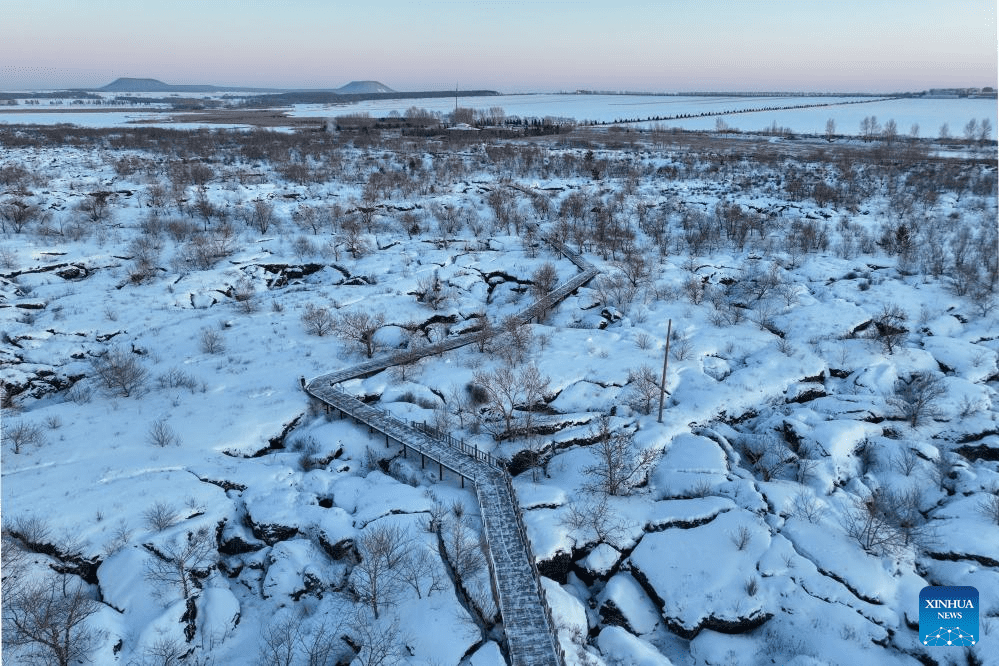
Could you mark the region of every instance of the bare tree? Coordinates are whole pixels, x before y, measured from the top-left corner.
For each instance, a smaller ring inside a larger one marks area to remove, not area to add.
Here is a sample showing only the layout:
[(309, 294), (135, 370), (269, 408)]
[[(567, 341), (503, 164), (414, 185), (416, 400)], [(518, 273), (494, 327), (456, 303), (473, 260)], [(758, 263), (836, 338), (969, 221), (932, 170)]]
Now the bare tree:
[(978, 142), (983, 148), (987, 142), (991, 140), (992, 132), (993, 130), (991, 120), (987, 117), (981, 119), (978, 128)]
[(138, 661), (133, 666), (179, 666), (184, 663), (182, 659), (189, 653), (190, 649), (184, 642), (174, 638), (160, 637), (152, 643), (147, 645), (143, 648)]
[(270, 202), (262, 200), (257, 200), (253, 202), (253, 208), (249, 213), (247, 223), (263, 235), (267, 233), (268, 229), (274, 224), (275, 218), (273, 206)]
[(158, 447), (165, 447), (175, 445), (180, 443), (179, 439), (175, 431), (169, 425), (165, 418), (155, 420), (147, 433), (147, 441), (151, 444)]
[(27, 446), (39, 446), (45, 443), (45, 438), (43, 430), (40, 425), (26, 421), (20, 420), (5, 423), (3, 429), (3, 439), (11, 445), (13, 453), (20, 454)]
[(66, 575), (47, 577), (41, 581), (27, 584), (5, 591), (3, 605), (3, 636), (6, 652), (14, 652), (18, 663), (67, 666), (87, 661), (92, 650), (97, 646), (102, 634), (90, 625), (90, 618), (100, 610), (100, 604), (92, 598), (86, 587), (78, 580), (68, 581)]
[(496, 354), (508, 365), (513, 365), (523, 361), (531, 347), (533, 336), (531, 326), (515, 315), (509, 315), (500, 322), (500, 333), (493, 341), (493, 347)]
[(877, 489), (867, 496), (855, 498), (842, 518), (842, 524), (847, 536), (853, 539), (865, 550), (876, 555), (892, 555), (903, 551), (911, 542), (911, 536), (898, 526), (898, 522), (892, 514), (897, 508), (893, 506), (897, 499), (887, 490)]
[(480, 353), (485, 353), (490, 340), (496, 332), (496, 328), (491, 318), (484, 312), (478, 312), (478, 320), (480, 325), (476, 335), (476, 344), (477, 348)]
[(297, 645), (300, 639), (301, 623), (297, 618), (287, 616), (272, 622), (265, 627), (261, 634), (262, 641), (257, 658), (257, 665), (262, 666), (294, 666), (297, 661)]
[(627, 396), (628, 404), (634, 409), (644, 414), (650, 414), (653, 407), (660, 395), (660, 378), (652, 367), (646, 364), (635, 370), (630, 370), (627, 379), (628, 385)]
[(488, 409), (498, 414), (502, 420), (502, 428), (495, 428), (491, 431), (496, 439), (512, 436), (514, 432), (515, 410), (523, 404), (527, 415), (526, 429), (531, 427), (531, 416), (534, 406), (542, 400), (548, 389), (549, 378), (541, 374), (535, 366), (532, 364), (524, 367), (518, 374), (511, 366), (502, 366), (490, 372), (477, 370), (473, 375), (473, 383), (481, 393), (484, 402)]
[(899, 409), (903, 417), (914, 427), (918, 426), (941, 415), (939, 404), (940, 399), (946, 394), (946, 387), (942, 376), (928, 372), (913, 373), (908, 380), (899, 379), (895, 386), (895, 395), (888, 400)]
[(589, 490), (615, 496), (629, 494), (637, 483), (644, 478), (659, 452), (653, 449), (637, 451), (633, 441), (633, 434), (626, 431), (613, 432), (611, 428), (610, 417), (605, 415), (601, 417), (591, 434), (596, 440), (591, 449), (598, 462), (582, 469), (583, 473), (592, 479), (586, 485)]
[(547, 296), (555, 287), (558, 283), (558, 274), (554, 265), (550, 262), (546, 262), (534, 271), (531, 277), (531, 290), (535, 300), (540, 300)]
[(999, 486), (993, 488), (991, 492), (985, 493), (984, 497), (980, 500), (978, 507), (980, 513), (984, 517), (992, 524), (999, 526)]
[(967, 143), (969, 144), (973, 143), (978, 136), (979, 131), (978, 127), (978, 123), (976, 119), (972, 117), (964, 127), (964, 136)]
[(109, 211), (109, 199), (113, 193), (106, 191), (99, 191), (88, 194), (79, 202), (78, 209), (85, 213), (90, 221), (96, 223), (104, 221), (108, 217)]
[(458, 578), (467, 581), (484, 569), (486, 563), (480, 539), (468, 523), (468, 517), (461, 504), (456, 502), (451, 508), (450, 515), (443, 521), (442, 532), (443, 542), (445, 546), (444, 553)]
[(145, 576), (152, 582), (174, 587), (179, 590), (183, 599), (190, 599), (196, 589), (200, 588), (200, 581), (214, 565), (218, 557), (217, 546), (213, 532), (206, 525), (169, 541), (165, 545), (158, 548), (151, 544), (144, 544), (153, 556), (148, 563)]
[(446, 578), (439, 559), (428, 547), (414, 544), (413, 548), (402, 563), (399, 576), (401, 581), (413, 589), (419, 599), (429, 596), (434, 592), (439, 592), (445, 589)]
[(350, 629), (351, 639), (356, 655), (355, 660), (359, 666), (393, 666), (401, 662), (408, 655), (397, 617), (370, 620), (371, 618), (359, 613), (352, 623)]
[(831, 142), (834, 140), (836, 133), (836, 124), (834, 118), (830, 118), (826, 120), (825, 130), (825, 134), (827, 141)]
[(30, 203), (21, 198), (14, 198), (3, 203), (0, 207), (0, 221), (5, 223), (2, 227), (2, 231), (7, 233), (7, 223), (15, 233), (20, 233), (35, 220), (40, 217), (40, 211), (38, 206)]
[(561, 517), (561, 523), (569, 529), (578, 532), (582, 543), (594, 542), (615, 545), (625, 535), (624, 527), (619, 518), (615, 513), (609, 503), (609, 495), (601, 493), (594, 497), (589, 498), (585, 501), (574, 501), (569, 504)]
[(906, 320), (906, 313), (896, 304), (886, 304), (873, 320), (874, 327), (873, 332), (874, 337), (879, 341), (886, 353), (891, 354), (904, 342), (907, 332), (903, 325)]
[(524, 413), (524, 430), (529, 436), (532, 430), (534, 413), (539, 406), (543, 406), (550, 386), (550, 378), (540, 372), (533, 363), (524, 367), (518, 375), (517, 380), (521, 393), (521, 409)]
[(128, 397), (142, 392), (148, 379), (148, 371), (141, 363), (137, 354), (119, 347), (113, 347), (100, 356), (91, 359), (90, 366), (108, 394), (113, 396)]
[(743, 446), (743, 454), (760, 475), (764, 481), (771, 481), (781, 474), (788, 466), (794, 463), (796, 459), (792, 451), (770, 432), (747, 438)]
[(437, 311), (447, 306), (454, 299), (454, 292), (450, 285), (441, 280), (437, 271), (430, 275), (425, 275), (418, 280), (417, 289), (417, 293), (421, 302), (429, 306), (432, 310)]
[(333, 332), (335, 320), (328, 308), (308, 303), (301, 317), (304, 326), (307, 333), (321, 337)]
[(208, 354), (220, 354), (225, 351), (225, 341), (221, 331), (215, 328), (206, 326), (201, 329), (199, 339), (201, 352)]
[(332, 329), (335, 335), (342, 339), (359, 343), (364, 347), (367, 357), (371, 359), (376, 348), (376, 343), (374, 337), (377, 332), (385, 323), (385, 313), (371, 313), (361, 310), (355, 310), (341, 313), (336, 317)]
[(368, 606), (376, 620), (380, 618), (380, 612), (384, 607), (392, 605), (399, 591), (403, 565), (409, 555), (411, 538), (407, 530), (393, 524), (384, 524), (367, 529), (357, 544), (361, 560), (354, 568), (350, 577), (351, 586), (358, 598)]

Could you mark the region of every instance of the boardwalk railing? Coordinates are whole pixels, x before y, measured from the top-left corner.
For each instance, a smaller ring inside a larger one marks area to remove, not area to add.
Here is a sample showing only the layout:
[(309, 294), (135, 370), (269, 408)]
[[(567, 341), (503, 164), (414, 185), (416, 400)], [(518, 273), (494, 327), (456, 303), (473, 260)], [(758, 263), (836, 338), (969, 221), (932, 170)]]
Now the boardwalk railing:
[(476, 446), (467, 444), (463, 440), (457, 439), (448, 433), (441, 430), (425, 422), (419, 422), (411, 421), (411, 425), (416, 429), (435, 438), (445, 444), (478, 461), (483, 462), (498, 470), (505, 471), (506, 467), (505, 461), (495, 457), (485, 451), (480, 450)]

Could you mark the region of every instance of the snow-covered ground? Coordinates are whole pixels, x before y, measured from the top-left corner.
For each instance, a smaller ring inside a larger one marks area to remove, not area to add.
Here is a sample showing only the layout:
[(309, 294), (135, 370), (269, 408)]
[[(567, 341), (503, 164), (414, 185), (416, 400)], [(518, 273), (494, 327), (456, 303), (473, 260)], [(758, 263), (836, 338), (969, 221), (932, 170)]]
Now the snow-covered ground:
[[(908, 164), (936, 195), (924, 195), (908, 175), (852, 154), (857, 181), (832, 156), (783, 156), (777, 162), (707, 149), (579, 149), (559, 143), (508, 145), (514, 157), (477, 144), (353, 147), (346, 132), (331, 145), (259, 149), (294, 139), (261, 132), (257, 152), (235, 149), (252, 134), (205, 135), (203, 152), (192, 154), (183, 139), (152, 149), (58, 145), (4, 148), (0, 156), (0, 204), (9, 217), (25, 205), (36, 215), (18, 231), (8, 216), (0, 246), (0, 323), (4, 390), (2, 465), (5, 599), (61, 570), (99, 603), (90, 619), (93, 664), (154, 663), (189, 652), (187, 663), (282, 663), (276, 654), (287, 645), (297, 663), (386, 662), (495, 665), (505, 649), (478, 544), (481, 525), (474, 493), (366, 429), (310, 406), (299, 381), (364, 360), (359, 341), (306, 330), (309, 311), (383, 313), (374, 342), (383, 349), (420, 345), (518, 311), (533, 299), (532, 282), (547, 263), (563, 281), (577, 269), (537, 239), (518, 235), (530, 220), (580, 250), (604, 272), (521, 336), (522, 345), (473, 345), (343, 386), (402, 418), (432, 422), (514, 464), (516, 489), (569, 664), (837, 664), (999, 663), (999, 511), (987, 510), (999, 486), (999, 381), (995, 281), (995, 161)], [(918, 641), (918, 594), (924, 584), (978, 586), (983, 633), (974, 649), (925, 648)], [(547, 381), (541, 406), (513, 398), (509, 408), (519, 428), (530, 415), (535, 432), (508, 431), (498, 403), (477, 403), (483, 384), (505, 366), (536, 368)], [(788, 180), (794, 175), (862, 188), (854, 199), (823, 206)], [(644, 366), (655, 384), (662, 369), (667, 320), (672, 326), (664, 419), (657, 421), (658, 391), (642, 391)], [(281, 176), (288, 155), (329, 176), (302, 185)], [(405, 551), (377, 574), (379, 535)], [(101, 382), (100, 371), (139, 369), (131, 382)], [(193, 157), (212, 169), (200, 186), (190, 166)], [(608, 459), (619, 483), (609, 495)], [(5, 625), (4, 650), (18, 651)]]
[[(751, 132), (767, 131), (775, 125), (797, 134), (824, 135), (828, 119), (834, 119), (836, 134), (844, 136), (860, 136), (862, 119), (874, 115), (882, 126), (890, 119), (895, 121), (900, 135), (908, 135), (916, 125), (922, 137), (937, 137), (945, 123), (951, 136), (961, 138), (967, 121), (988, 118), (991, 124), (991, 139), (996, 139), (999, 113), (994, 99), (970, 98), (936, 99), (879, 99), (864, 97), (720, 97), (548, 94), (459, 97), (460, 107), (484, 111), (499, 107), (509, 116), (528, 118), (571, 118), (581, 122), (610, 123), (629, 121), (631, 127), (650, 127), (656, 124), (690, 130), (716, 130), (719, 118), (730, 129)], [(49, 103), (43, 100), (40, 105), (20, 108), (34, 110), (30, 114), (0, 111), (0, 123), (15, 124), (26, 123), (49, 124), (70, 123), (88, 127), (112, 127), (138, 122), (181, 128), (188, 126), (169, 123), (169, 112), (133, 112), (71, 113), (77, 106), (63, 105), (64, 112), (44, 113)], [(363, 112), (378, 118), (395, 114), (404, 115), (412, 106), (447, 115), (454, 109), (456, 99), (445, 97), (365, 101), (347, 104), (298, 104), (291, 107), (289, 116), (326, 118)], [(192, 97), (220, 97), (215, 93), (184, 95)]]

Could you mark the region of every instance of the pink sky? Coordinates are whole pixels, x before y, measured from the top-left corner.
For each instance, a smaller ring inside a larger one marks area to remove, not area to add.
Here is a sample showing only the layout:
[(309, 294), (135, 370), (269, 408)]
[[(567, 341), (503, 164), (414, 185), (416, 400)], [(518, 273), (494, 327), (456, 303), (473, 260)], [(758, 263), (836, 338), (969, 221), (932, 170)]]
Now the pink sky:
[(280, 3), (257, 0), (172, 0), (161, 4), (119, 0), (0, 0), (9, 29), (0, 45), (0, 89), (101, 86), (120, 76), (151, 77), (169, 82), (286, 87), (336, 87), (357, 79), (373, 79), (399, 90), (486, 88), (504, 92), (590, 89), (668, 91), (712, 90), (861, 91), (922, 90), (931, 87), (996, 86), (997, 47), (994, 0), (913, 1), (857, 0), (703, 0), (699, 3), (660, 1), (432, 1), (385, 0), (377, 3), (345, 3), (290, 0)]

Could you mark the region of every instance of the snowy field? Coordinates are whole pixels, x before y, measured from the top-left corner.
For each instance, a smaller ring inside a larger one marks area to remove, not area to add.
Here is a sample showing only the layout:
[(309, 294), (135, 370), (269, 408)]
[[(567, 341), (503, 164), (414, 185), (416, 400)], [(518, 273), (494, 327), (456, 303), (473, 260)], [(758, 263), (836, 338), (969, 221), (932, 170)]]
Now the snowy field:
[[(84, 621), (69, 628), (73, 664), (387, 664), (499, 666), (509, 660), (481, 545), (482, 526), (474, 491), (358, 424), (333, 418), (306, 398), (300, 381), (360, 362), (370, 354), (414, 348), (487, 325), (499, 332), (490, 340), (345, 383), (343, 389), (404, 419), (429, 422), (509, 463), (567, 665), (882, 664), (999, 664), (999, 366), (995, 151), (938, 161), (904, 151), (890, 159), (864, 145), (829, 147), (726, 140), (621, 150), (554, 137), (496, 145), (311, 132), (211, 132), (98, 137), (69, 130), (59, 139), (0, 127), (0, 362), (3, 368), (2, 506), (5, 663), (52, 662), (53, 650), (31, 637), (47, 598), (76, 609)], [(974, 648), (926, 648), (918, 635), (918, 591), (928, 585), (976, 585), (981, 595), (981, 634)], [(515, 328), (503, 320), (578, 270), (539, 237), (560, 237), (603, 271), (537, 323)], [(667, 322), (671, 322), (664, 416), (657, 419)], [(892, 117), (874, 104), (831, 108)]]

